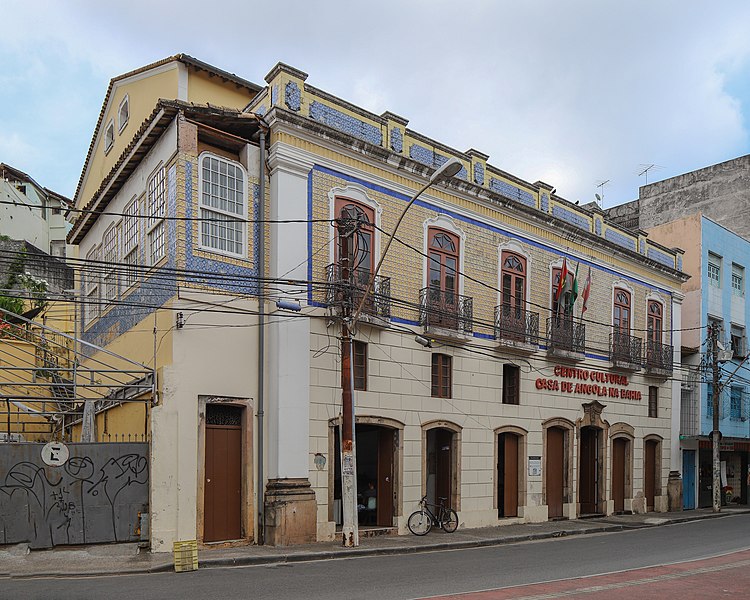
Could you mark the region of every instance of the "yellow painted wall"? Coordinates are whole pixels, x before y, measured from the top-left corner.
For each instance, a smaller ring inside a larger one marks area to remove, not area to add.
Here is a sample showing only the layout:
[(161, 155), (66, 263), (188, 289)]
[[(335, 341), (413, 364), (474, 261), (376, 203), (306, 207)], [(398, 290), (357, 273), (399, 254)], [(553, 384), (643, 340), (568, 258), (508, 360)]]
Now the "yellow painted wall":
[(216, 76), (211, 77), (206, 71), (197, 71), (190, 69), (188, 79), (188, 101), (194, 103), (204, 103), (209, 102), (216, 105), (234, 108), (243, 108), (251, 101), (255, 94), (246, 88), (238, 86), (230, 82), (225, 82)]
[[(178, 64), (175, 61), (173, 69), (145, 77), (141, 76), (134, 76), (135, 80), (118, 82), (114, 85), (105, 115), (100, 126), (100, 136), (92, 152), (88, 172), (81, 191), (78, 205), (87, 203), (98, 189), (102, 181), (114, 166), (123, 151), (131, 141), (145, 119), (151, 114), (159, 98), (175, 99), (178, 93)], [(126, 94), (129, 98), (130, 114), (128, 123), (122, 131), (118, 131), (117, 114), (121, 102)], [(105, 155), (104, 131), (111, 118), (115, 126), (115, 138), (113, 148)]]

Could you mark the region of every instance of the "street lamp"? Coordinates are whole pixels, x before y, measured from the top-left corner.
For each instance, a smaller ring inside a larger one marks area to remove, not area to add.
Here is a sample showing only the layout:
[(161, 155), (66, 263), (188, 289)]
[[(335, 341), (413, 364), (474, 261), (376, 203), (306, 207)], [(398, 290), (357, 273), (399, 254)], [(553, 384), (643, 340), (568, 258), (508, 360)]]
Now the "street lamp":
[[(463, 165), (457, 158), (450, 158), (434, 172), (427, 183), (414, 194), (401, 213), (390, 235), (376, 268), (369, 277), (367, 286), (352, 317), (348, 299), (344, 302), (342, 330), (342, 431), (341, 435), (342, 467), (342, 501), (343, 515), (342, 538), (343, 546), (348, 547), (358, 546), (357, 489), (355, 462), (353, 384), (352, 337), (351, 332), (356, 325), (392, 242), (404, 216), (420, 195), (434, 184), (454, 176), (462, 169)], [(342, 248), (340, 254), (345, 262), (341, 275), (342, 279), (350, 278), (351, 267), (348, 263), (348, 235), (342, 237)]]

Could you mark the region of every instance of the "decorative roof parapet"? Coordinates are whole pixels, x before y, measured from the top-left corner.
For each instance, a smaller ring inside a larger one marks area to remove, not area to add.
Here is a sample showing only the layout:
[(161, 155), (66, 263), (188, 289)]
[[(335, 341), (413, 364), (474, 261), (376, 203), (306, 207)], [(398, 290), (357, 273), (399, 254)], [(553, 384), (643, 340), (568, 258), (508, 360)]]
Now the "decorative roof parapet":
[[(451, 158), (458, 158), (464, 165), (455, 178), (463, 181), (466, 187), (477, 186), (528, 208), (548, 215), (652, 261), (676, 270), (681, 270), (681, 257), (677, 249), (667, 249), (649, 240), (643, 231), (635, 231), (607, 222), (604, 211), (594, 203), (580, 206), (557, 195), (553, 186), (542, 181), (530, 183), (487, 163), (489, 156), (473, 148), (462, 152), (407, 128), (407, 119), (389, 111), (378, 115), (307, 84), (307, 73), (279, 62), (265, 78), (271, 96), (277, 97), (268, 110), (275, 106), (320, 123), (353, 138), (428, 167), (437, 168)], [(262, 100), (249, 106), (265, 104), (268, 94), (259, 96)]]

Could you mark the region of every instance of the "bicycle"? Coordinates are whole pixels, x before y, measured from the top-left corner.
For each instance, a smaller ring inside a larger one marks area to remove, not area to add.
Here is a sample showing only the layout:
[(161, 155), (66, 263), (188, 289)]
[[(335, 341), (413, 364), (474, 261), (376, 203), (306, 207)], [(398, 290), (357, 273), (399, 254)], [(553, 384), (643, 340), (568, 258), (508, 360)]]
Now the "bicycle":
[[(407, 524), (408, 528), (412, 534), (420, 536), (426, 535), (434, 525), (441, 528), (447, 533), (452, 533), (456, 531), (459, 523), (456, 511), (445, 506), (446, 498), (440, 497), (440, 504), (432, 504), (427, 502), (427, 496), (424, 496), (419, 503), (420, 509), (411, 514), (408, 519)], [(438, 509), (435, 513), (429, 508)]]

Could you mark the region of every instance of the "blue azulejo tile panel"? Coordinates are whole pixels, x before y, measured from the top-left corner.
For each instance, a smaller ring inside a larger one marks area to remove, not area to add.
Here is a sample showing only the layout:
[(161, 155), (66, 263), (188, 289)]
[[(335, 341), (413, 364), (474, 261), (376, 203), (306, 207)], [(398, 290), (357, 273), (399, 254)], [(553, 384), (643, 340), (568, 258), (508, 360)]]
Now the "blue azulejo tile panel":
[(255, 110), (256, 114), (257, 114), (261, 116), (265, 115), (268, 109), (267, 106), (263, 105), (261, 105)]
[(301, 92), (299, 86), (294, 82), (289, 81), (285, 87), (285, 104), (290, 110), (299, 111), (301, 106)]
[(474, 182), (479, 185), (484, 185), (485, 175), (484, 166), (478, 162), (474, 164)]
[(682, 255), (678, 255), (677, 258), (677, 262), (678, 270), (682, 271), (683, 267), (683, 260)]
[(314, 100), (310, 105), (310, 118), (357, 138), (376, 145), (382, 145), (382, 133), (380, 129), (370, 124)]
[[(186, 243), (185, 248), (186, 266), (185, 281), (191, 283), (238, 294), (244, 294), (257, 295), (258, 287), (258, 278), (257, 263), (252, 266), (240, 265), (224, 260), (216, 259), (195, 255), (193, 244), (193, 227), (200, 227), (200, 222), (191, 220), (194, 213), (193, 200), (193, 166), (191, 162), (186, 161), (185, 189), (186, 223)], [(259, 185), (251, 185), (253, 211), (248, 218), (254, 220), (259, 200)], [(259, 235), (258, 224), (254, 222), (254, 249), (259, 247)]]
[(512, 200), (514, 200), (533, 208), (536, 208), (536, 198), (529, 192), (507, 182), (493, 177), (490, 180), (489, 186), (491, 190), (504, 196)]
[(397, 153), (401, 153), (403, 149), (403, 134), (400, 128), (397, 127), (392, 129), (390, 138), (390, 142), (391, 150)]
[(542, 194), (540, 198), (540, 209), (545, 213), (549, 212), (549, 195), (546, 193), (542, 193)]
[[(173, 218), (166, 221), (166, 238), (165, 242), (167, 261), (159, 267), (147, 272), (147, 267), (140, 266), (137, 286), (123, 298), (109, 305), (103, 303), (102, 308), (105, 313), (83, 332), (82, 337), (85, 341), (98, 346), (106, 346), (116, 338), (134, 327), (141, 321), (163, 305), (176, 294), (177, 287), (175, 270), (176, 262), (176, 223)], [(167, 192), (166, 217), (176, 217), (176, 197), (177, 185), (176, 168), (174, 164), (167, 172)], [(93, 352), (92, 348), (84, 346), (83, 353), (89, 357)], [(143, 250), (146, 238), (139, 234), (139, 241)], [(144, 266), (145, 250), (140, 253), (140, 264)], [(140, 233), (146, 228), (140, 227)]]
[(654, 248), (649, 248), (647, 254), (648, 258), (654, 260), (659, 263), (669, 267), (674, 268), (674, 258), (671, 256), (661, 251)]
[(640, 239), (639, 242), (639, 253), (641, 254), (645, 254), (646, 252), (645, 245), (645, 241), (644, 239)]
[(615, 230), (611, 229), (607, 229), (604, 238), (620, 246), (628, 249), (636, 252), (636, 243), (634, 239), (623, 234)]
[(271, 106), (275, 106), (277, 104), (278, 96), (278, 85), (273, 85), (271, 89)]
[(559, 205), (554, 205), (552, 213), (553, 215), (577, 227), (590, 232), (590, 223), (588, 219), (578, 214)]
[[(409, 149), (409, 154), (412, 159), (423, 164), (438, 168), (444, 164), (448, 159), (448, 157), (441, 155), (426, 147), (416, 144), (412, 144)], [(466, 180), (468, 179), (468, 174), (466, 169), (462, 166), (456, 177)]]
[(596, 235), (597, 235), (601, 236), (602, 228), (602, 221), (601, 219), (597, 217), (594, 222), (595, 230)]

